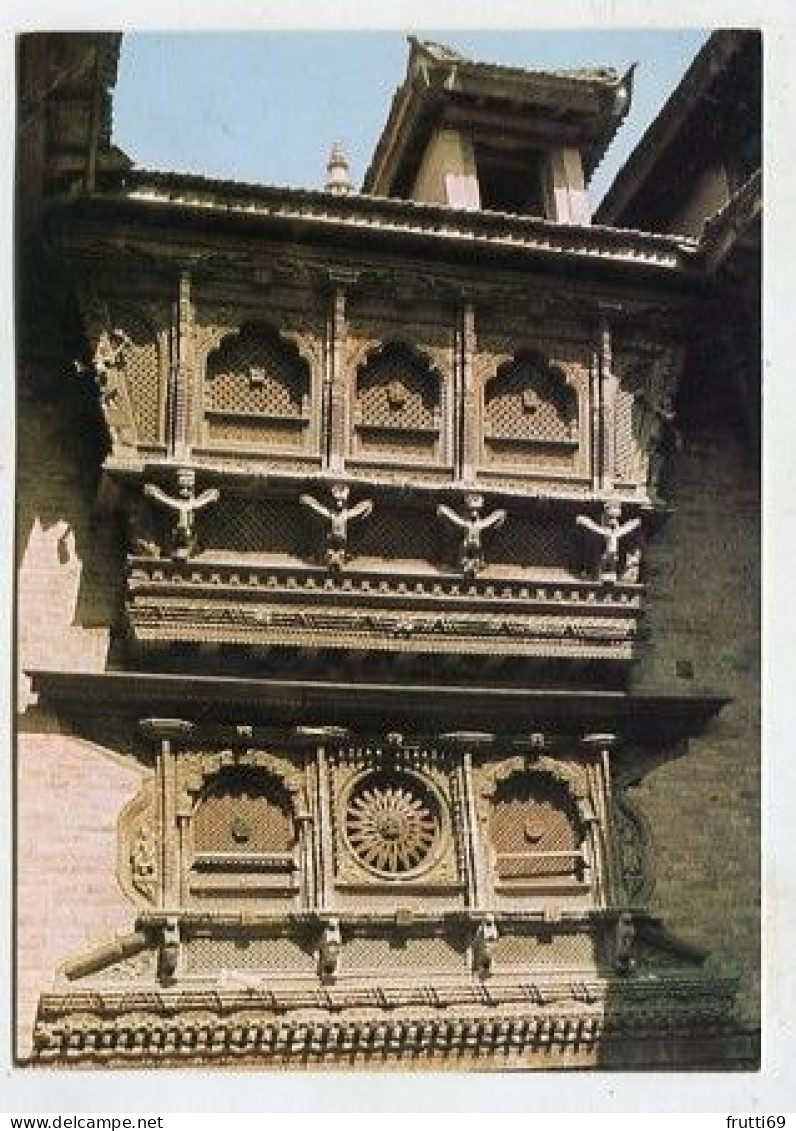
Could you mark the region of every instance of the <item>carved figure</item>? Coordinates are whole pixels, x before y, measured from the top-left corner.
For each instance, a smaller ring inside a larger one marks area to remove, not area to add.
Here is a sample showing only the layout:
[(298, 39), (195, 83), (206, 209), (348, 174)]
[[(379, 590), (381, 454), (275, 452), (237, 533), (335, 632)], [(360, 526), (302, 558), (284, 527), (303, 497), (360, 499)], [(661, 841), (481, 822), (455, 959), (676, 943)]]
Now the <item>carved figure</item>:
[[(620, 568), (620, 552), (619, 548), (621, 540), (641, 525), (641, 519), (635, 518), (621, 524), (621, 505), (614, 503), (607, 503), (604, 508), (601, 524), (596, 522), (588, 516), (578, 515), (576, 520), (578, 525), (598, 534), (604, 540), (604, 548), (599, 560), (598, 575), (601, 581), (616, 582)], [(637, 570), (640, 564), (640, 559), (634, 559), (633, 568)]]
[(94, 381), (98, 390), (102, 409), (113, 445), (122, 440), (126, 443), (134, 440), (134, 426), (131, 407), (122, 371), (125, 365), (125, 352), (133, 346), (132, 340), (123, 330), (116, 328), (101, 332), (90, 367), (76, 361), (75, 366), (78, 373), (89, 375)]
[(148, 883), (156, 878), (156, 859), (155, 850), (151, 835), (148, 829), (141, 827), (137, 832), (131, 847), (130, 855), (132, 872), (135, 881)]
[(173, 558), (187, 559), (195, 549), (194, 520), (195, 512), (219, 500), (219, 491), (214, 488), (205, 490), (200, 496), (195, 496), (195, 472), (189, 468), (183, 468), (177, 472), (177, 487), (178, 493), (176, 497), (169, 496), (154, 484), (145, 484), (144, 494), (177, 515), (172, 533)]
[(176, 974), (179, 961), (181, 941), (179, 922), (176, 917), (169, 916), (164, 925), (161, 945), (159, 955), (159, 975), (161, 979), (168, 980), (172, 979)]
[(437, 505), (437, 515), (463, 531), (460, 555), (460, 567), (466, 577), (472, 578), (479, 572), (484, 563), (482, 543), (482, 534), (487, 530), (502, 526), (506, 518), (506, 511), (502, 509), (494, 511), (486, 517), (482, 517), (483, 496), (475, 494), (468, 494), (463, 501), (469, 513), (467, 517), (462, 517), (444, 504)]
[(132, 340), (123, 330), (117, 328), (109, 331), (104, 329), (100, 336), (94, 355), (94, 368), (101, 390), (106, 389), (111, 371), (124, 367), (124, 352), (133, 345)]
[(632, 915), (628, 912), (622, 912), (618, 917), (615, 930), (615, 954), (614, 961), (615, 967), (619, 973), (628, 974), (635, 968), (636, 962), (634, 951), (636, 933)]
[(499, 936), (494, 915), (488, 914), (478, 926), (472, 948), (473, 971), (483, 976), (487, 976), (492, 973), (494, 944)]
[(350, 508), (346, 506), (349, 494), (349, 488), (341, 484), (334, 484), (331, 489), (333, 504), (331, 508), (326, 506), (310, 495), (301, 495), (299, 501), (327, 522), (328, 526), (326, 542), (326, 564), (331, 571), (340, 572), (347, 560), (348, 523), (372, 514), (374, 503), (369, 500), (365, 500)]
[(342, 941), (339, 920), (330, 918), (324, 925), (319, 948), (319, 975), (324, 980), (331, 980), (337, 975), (342, 945)]

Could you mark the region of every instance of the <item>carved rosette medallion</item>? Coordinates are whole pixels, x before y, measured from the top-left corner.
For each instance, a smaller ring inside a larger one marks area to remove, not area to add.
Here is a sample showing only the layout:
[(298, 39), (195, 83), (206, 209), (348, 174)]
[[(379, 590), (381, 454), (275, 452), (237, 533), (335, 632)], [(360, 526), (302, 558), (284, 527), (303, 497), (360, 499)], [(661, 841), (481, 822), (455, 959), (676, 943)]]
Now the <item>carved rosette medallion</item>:
[(451, 793), (452, 775), (435, 754), (415, 748), (395, 750), (343, 750), (334, 755), (329, 768), (335, 830), (333, 856), (337, 883), (374, 885), (417, 884), (430, 888), (448, 888), (461, 880), (454, 829), (461, 827), (461, 813)]
[(357, 781), (349, 794), (346, 809), (344, 832), (348, 847), (366, 869), (384, 878), (407, 877), (423, 871), (433, 863), (440, 845), (440, 825), (439, 808), (430, 789), (416, 777), (404, 773), (392, 774), (384, 772), (365, 776)]

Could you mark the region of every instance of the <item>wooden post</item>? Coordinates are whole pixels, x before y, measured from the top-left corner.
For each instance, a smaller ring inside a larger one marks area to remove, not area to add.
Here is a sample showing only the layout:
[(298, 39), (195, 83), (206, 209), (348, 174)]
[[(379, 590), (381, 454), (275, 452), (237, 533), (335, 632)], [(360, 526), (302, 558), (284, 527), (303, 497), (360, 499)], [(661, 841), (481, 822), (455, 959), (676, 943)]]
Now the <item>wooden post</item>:
[(474, 362), (476, 347), (475, 312), (474, 305), (466, 300), (461, 311), (461, 323), (460, 386), (457, 392), (458, 413), (457, 446), (461, 450), (457, 468), (457, 477), (466, 482), (474, 482), (478, 463), (480, 416), (478, 401), (478, 391), (474, 386)]
[(194, 370), (192, 285), (190, 273), (186, 270), (180, 273), (174, 321), (175, 356), (172, 366), (168, 405), (167, 435), (169, 439), (170, 454), (181, 460), (189, 458), (192, 430), (190, 425), (191, 401), (191, 388)]

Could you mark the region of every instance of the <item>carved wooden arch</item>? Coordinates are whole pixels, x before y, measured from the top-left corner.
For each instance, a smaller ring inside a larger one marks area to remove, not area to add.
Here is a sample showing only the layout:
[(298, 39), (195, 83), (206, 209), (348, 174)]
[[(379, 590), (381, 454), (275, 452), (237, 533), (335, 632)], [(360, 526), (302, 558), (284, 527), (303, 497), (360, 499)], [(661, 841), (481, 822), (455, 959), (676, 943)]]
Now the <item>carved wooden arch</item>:
[(294, 819), (298, 821), (307, 815), (308, 807), (303, 771), (286, 758), (268, 750), (249, 748), (240, 750), (226, 749), (220, 751), (185, 754), (178, 760), (176, 804), (176, 815), (183, 817), (191, 817), (202, 793), (211, 778), (217, 776), (224, 768), (251, 767), (260, 769), (277, 779), (287, 792), (294, 814)]
[[(411, 340), (408, 336), (398, 333), (379, 339), (370, 339), (358, 343), (348, 356), (348, 398), (350, 409), (349, 444), (359, 444), (354, 438), (360, 429), (367, 428), (408, 437), (426, 434), (427, 439), (423, 443), (429, 443), (433, 435), (433, 451), (417, 451), (410, 455), (404, 452), (401, 457), (436, 461), (449, 459), (451, 450), (450, 413), (453, 381), (450, 351), (445, 348)], [(361, 399), (367, 390), (362, 386), (370, 368), (391, 355), (405, 358), (416, 388), (409, 396), (420, 395), (421, 419), (410, 411), (409, 417), (397, 415), (393, 421), (386, 412), (383, 419), (363, 420)]]
[(545, 756), (532, 760), (520, 755), (480, 768), (481, 785), (480, 793), (484, 801), (492, 801), (500, 785), (515, 777), (532, 778), (537, 775), (551, 778), (564, 788), (576, 811), (580, 822), (585, 828), (596, 819), (590, 798), (587, 778), (581, 767)]
[(452, 379), (452, 371), (448, 347), (437, 347), (415, 341), (408, 334), (392, 333), (381, 339), (370, 338), (359, 342), (349, 353), (348, 364), (350, 378), (355, 388), (361, 369), (371, 361), (376, 359), (391, 347), (403, 349), (425, 363), (429, 371), (435, 374), (440, 383), (440, 401), (446, 386)]
[(473, 379), (477, 388), (482, 389), (492, 381), (504, 369), (525, 360), (537, 365), (573, 397), (577, 402), (578, 390), (578, 382), (570, 365), (551, 360), (547, 353), (538, 345), (526, 340), (513, 341), (502, 338), (493, 343), (491, 349), (489, 340), (484, 341), (473, 362)]
[[(482, 427), (486, 431), (490, 391), (502, 381), (507, 381), (523, 366), (527, 366), (529, 374), (528, 383), (531, 387), (541, 384), (542, 388), (538, 390), (538, 399), (549, 407), (560, 422), (564, 436), (550, 438), (572, 440), (577, 436), (579, 427), (578, 391), (567, 368), (551, 361), (536, 348), (521, 346), (513, 351), (508, 357), (492, 358), (489, 366), (482, 365), (479, 370), (480, 404)], [(546, 438), (542, 428), (537, 435), (527, 436), (535, 442), (544, 442)]]
[(319, 351), (314, 346), (309, 334), (277, 327), (272, 321), (260, 319), (248, 319), (233, 327), (228, 326), (218, 327), (216, 333), (208, 337), (205, 342), (203, 365), (203, 376), (205, 384), (211, 379), (210, 370), (213, 359), (232, 347), (249, 334), (253, 339), (276, 345), (290, 361), (290, 353), (294, 354), (297, 361), (303, 362), (305, 367), (306, 389), (303, 395), (311, 397), (315, 375), (319, 362)]

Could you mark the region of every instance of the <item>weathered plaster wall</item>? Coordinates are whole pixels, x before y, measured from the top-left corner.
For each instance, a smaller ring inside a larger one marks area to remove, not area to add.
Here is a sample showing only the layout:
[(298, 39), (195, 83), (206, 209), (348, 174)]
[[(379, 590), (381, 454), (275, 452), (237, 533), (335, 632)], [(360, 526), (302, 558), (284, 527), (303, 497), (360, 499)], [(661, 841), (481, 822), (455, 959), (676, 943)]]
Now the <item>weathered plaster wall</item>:
[(704, 733), (690, 742), (685, 755), (651, 772), (630, 794), (651, 821), (657, 868), (657, 889), (653, 908), (677, 934), (710, 950), (712, 969), (741, 976), (739, 1003), (745, 1021), (756, 1021), (759, 1007), (760, 853), (759, 581), (760, 561), (759, 498), (753, 458), (735, 427), (720, 423), (687, 431), (673, 458), (668, 497), (674, 511), (648, 553), (649, 588), (647, 621), (654, 643), (637, 673), (639, 685), (658, 686), (677, 693), (713, 691), (733, 699)]

